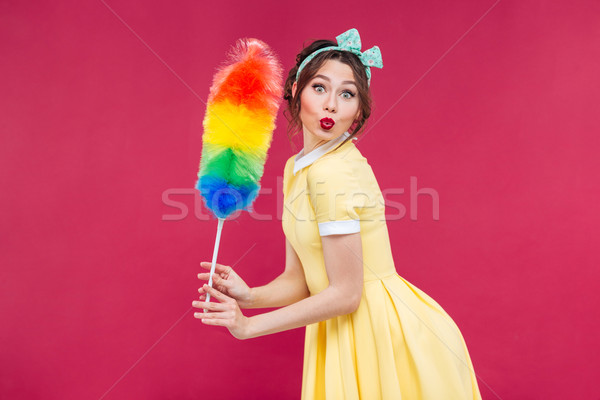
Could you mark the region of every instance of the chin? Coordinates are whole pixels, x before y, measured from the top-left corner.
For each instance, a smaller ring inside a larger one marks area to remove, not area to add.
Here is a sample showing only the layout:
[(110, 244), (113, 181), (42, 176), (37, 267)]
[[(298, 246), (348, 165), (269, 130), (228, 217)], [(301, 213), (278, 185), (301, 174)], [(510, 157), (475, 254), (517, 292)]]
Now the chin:
[(309, 133), (314, 137), (320, 140), (325, 140), (327, 141), (335, 139), (342, 135), (346, 131), (335, 126), (329, 130), (322, 129), (320, 124), (313, 130)]
[(318, 133), (324, 137), (328, 138), (332, 138), (337, 137), (343, 134), (344, 132), (343, 130), (337, 129), (323, 130), (319, 125), (319, 128)]

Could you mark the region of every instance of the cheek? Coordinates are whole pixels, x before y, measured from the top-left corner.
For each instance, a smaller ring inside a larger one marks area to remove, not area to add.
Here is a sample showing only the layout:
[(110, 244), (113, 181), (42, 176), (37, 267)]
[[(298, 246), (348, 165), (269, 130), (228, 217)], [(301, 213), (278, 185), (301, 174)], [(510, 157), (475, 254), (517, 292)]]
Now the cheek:
[(349, 107), (348, 108), (346, 114), (347, 118), (350, 119), (354, 120), (354, 119), (358, 118), (359, 113), (359, 109), (358, 104), (354, 104)]
[(300, 117), (305, 116), (307, 117), (313, 115), (318, 114), (319, 110), (315, 102), (305, 96), (305, 97), (301, 98), (300, 105)]
[(309, 113), (314, 112), (315, 107), (314, 104), (315, 102), (310, 99), (309, 96), (305, 95), (306, 96), (301, 97), (300, 106), (301, 104), (301, 110), (302, 110)]

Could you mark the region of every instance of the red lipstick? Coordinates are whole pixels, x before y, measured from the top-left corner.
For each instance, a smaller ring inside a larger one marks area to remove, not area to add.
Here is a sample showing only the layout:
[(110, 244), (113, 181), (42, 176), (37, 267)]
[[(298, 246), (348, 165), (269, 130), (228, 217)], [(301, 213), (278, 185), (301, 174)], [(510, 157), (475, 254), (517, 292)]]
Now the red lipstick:
[(320, 124), (323, 129), (328, 130), (332, 128), (334, 126), (335, 122), (330, 118), (324, 118), (320, 120)]

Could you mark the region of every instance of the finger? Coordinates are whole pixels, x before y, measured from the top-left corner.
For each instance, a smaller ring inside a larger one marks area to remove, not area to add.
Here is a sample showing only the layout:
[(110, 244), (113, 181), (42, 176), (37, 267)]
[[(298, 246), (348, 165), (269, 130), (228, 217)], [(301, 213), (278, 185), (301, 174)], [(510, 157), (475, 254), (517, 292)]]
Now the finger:
[[(235, 274), (232, 267), (225, 265), (219, 264), (215, 264), (215, 270), (213, 276), (213, 280), (218, 275), (224, 279), (228, 279), (230, 274)], [(203, 262), (199, 264), (204, 268), (210, 270), (211, 263), (207, 262)], [(211, 274), (202, 273), (202, 277), (200, 277), (201, 274), (198, 274), (198, 278), (203, 279), (208, 280)]]
[(208, 281), (210, 277), (210, 273), (200, 273), (197, 275), (198, 279), (206, 280)]
[(194, 300), (192, 303), (192, 307), (216, 312), (222, 312), (226, 310), (227, 309), (221, 307), (223, 303), (213, 302), (208, 302), (204, 300)]
[(208, 314), (198, 313), (194, 313), (194, 318), (196, 318), (200, 320), (203, 324), (210, 325), (223, 326), (227, 326), (231, 324), (231, 321), (227, 319), (221, 318), (207, 318)]
[(213, 277), (213, 283), (216, 285), (226, 287), (224, 288), (229, 289), (233, 286), (233, 282), (227, 280), (223, 278), (217, 274), (214, 274)]
[[(230, 269), (230, 267), (217, 263), (215, 263), (215, 271), (220, 274), (221, 273), (227, 273)], [(200, 265), (203, 268), (210, 270), (213, 263), (209, 262), (201, 262)]]
[(197, 311), (199, 312), (194, 312), (194, 317), (198, 319), (222, 319), (222, 316), (218, 313), (203, 312)]
[(218, 290), (205, 284), (203, 287), (205, 291), (215, 298), (221, 302), (225, 302), (232, 301), (233, 299), (227, 296)]
[[(206, 272), (197, 274), (198, 279), (209, 280), (210, 276), (210, 272)], [(227, 274), (224, 272), (219, 273), (215, 271), (215, 272), (213, 275), (213, 279), (218, 276), (222, 278), (226, 278)]]
[(205, 309), (201, 311), (197, 310), (194, 313), (194, 317), (196, 318), (203, 319), (201, 318), (208, 319), (228, 319), (233, 320), (235, 316), (234, 312), (228, 311), (210, 311)]
[[(199, 273), (198, 275), (198, 279), (200, 279), (208, 281), (210, 280), (210, 273)], [(215, 277), (219, 277), (219, 276), (216, 272), (214, 275), (213, 273), (213, 281), (217, 278)]]
[(207, 324), (205, 325), (222, 326), (227, 327), (230, 325), (230, 321), (225, 319), (216, 319), (200, 318), (202, 323)]
[[(204, 286), (203, 286), (198, 289), (199, 295), (201, 298), (202, 296), (206, 297), (207, 292), (208, 291), (204, 289)], [(215, 290), (222, 290), (220, 289), (226, 290), (229, 288), (219, 288)], [(216, 283), (212, 284), (216, 287), (220, 286), (216, 284)]]
[(211, 302), (199, 301), (192, 301), (192, 306), (196, 308), (203, 309), (216, 312), (228, 311), (231, 309), (226, 304), (220, 303)]

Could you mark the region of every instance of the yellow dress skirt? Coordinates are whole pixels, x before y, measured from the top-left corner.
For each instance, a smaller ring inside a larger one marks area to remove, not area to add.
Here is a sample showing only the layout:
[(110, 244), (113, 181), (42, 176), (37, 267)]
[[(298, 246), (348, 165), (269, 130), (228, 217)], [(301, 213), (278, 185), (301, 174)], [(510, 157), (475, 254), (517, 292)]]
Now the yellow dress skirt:
[(394, 264), (384, 212), (385, 208), (382, 194), (370, 166), (351, 140), (335, 148), (339, 141), (327, 144), (302, 157), (293, 156), (286, 163), (283, 182), (284, 200), (282, 223), (284, 232), (300, 258), (311, 295), (317, 294), (328, 286), (321, 241), (323, 235), (360, 232), (363, 250), (364, 284), (361, 303), (355, 312), (306, 326), (302, 390), (302, 400), (323, 399), (365, 400), (388, 399), (401, 400), (430, 399), (440, 400), (481, 399), (475, 374), (465, 342), (458, 327), (440, 305), (425, 293), (397, 274)]

